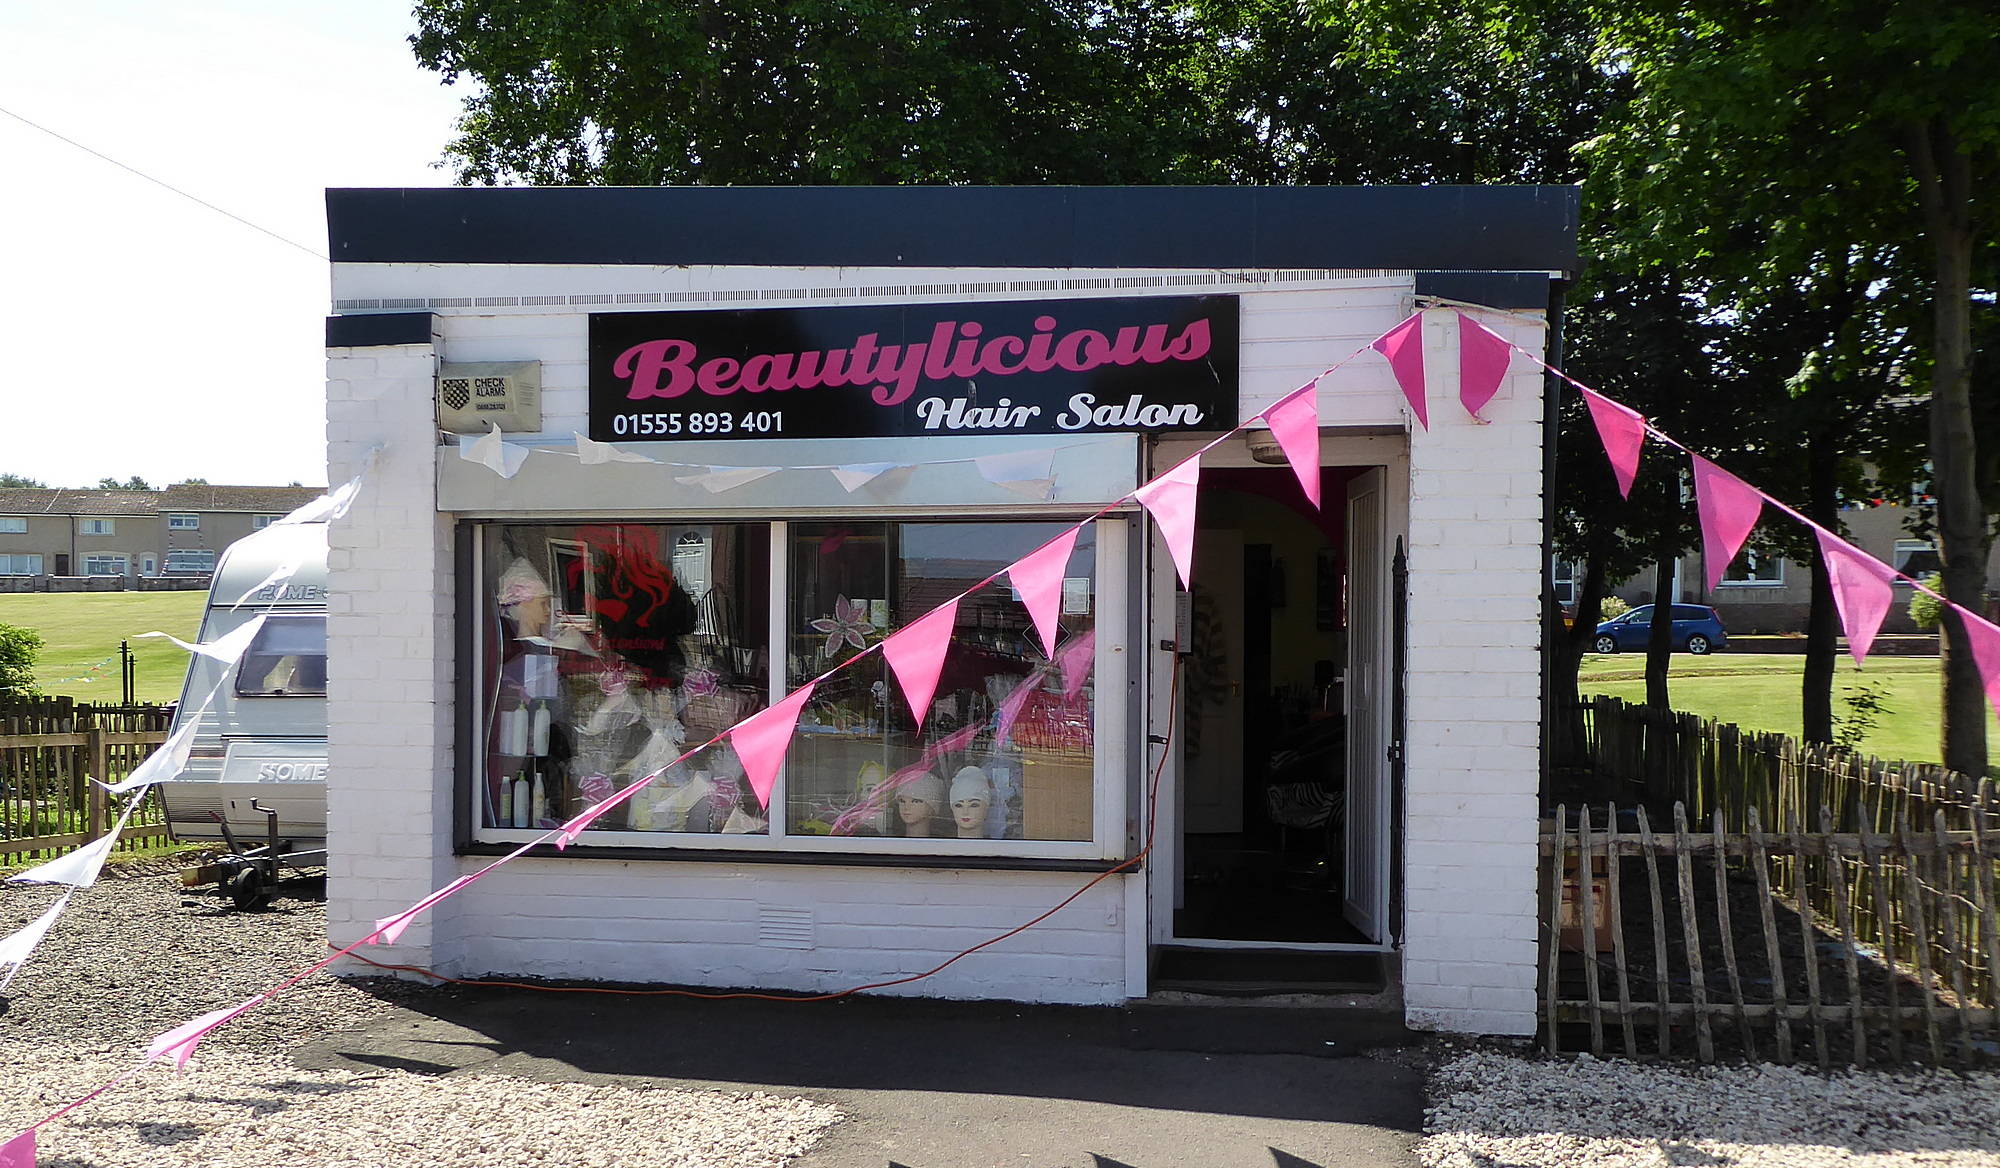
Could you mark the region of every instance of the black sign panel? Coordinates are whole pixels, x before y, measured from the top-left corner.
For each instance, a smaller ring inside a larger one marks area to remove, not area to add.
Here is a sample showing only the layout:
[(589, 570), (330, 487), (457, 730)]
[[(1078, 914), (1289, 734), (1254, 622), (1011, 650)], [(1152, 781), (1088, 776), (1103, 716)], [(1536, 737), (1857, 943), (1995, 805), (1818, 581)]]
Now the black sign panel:
[(592, 314), (589, 322), (589, 436), (597, 441), (1132, 432), (1228, 429), (1238, 421), (1238, 297), (1216, 295), (753, 310)]

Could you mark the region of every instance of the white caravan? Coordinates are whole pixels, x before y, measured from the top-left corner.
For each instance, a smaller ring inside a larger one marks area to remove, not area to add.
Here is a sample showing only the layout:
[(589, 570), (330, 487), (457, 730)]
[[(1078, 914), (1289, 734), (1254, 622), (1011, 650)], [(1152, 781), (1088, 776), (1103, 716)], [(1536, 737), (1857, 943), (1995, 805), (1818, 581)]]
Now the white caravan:
[[(285, 841), (281, 851), (320, 846), (325, 836), (327, 748), (326, 653), (327, 528), (323, 522), (272, 525), (229, 546), (217, 565), (199, 634), (202, 643), (214, 642), (261, 616), (265, 621), (237, 662), (229, 665), (199, 654), (192, 657), (173, 728), (199, 720), (185, 770), (161, 789), (175, 833), (182, 839), (231, 839), (240, 854), (275, 838)], [(264, 875), (275, 879), (275, 867), (266, 864)]]

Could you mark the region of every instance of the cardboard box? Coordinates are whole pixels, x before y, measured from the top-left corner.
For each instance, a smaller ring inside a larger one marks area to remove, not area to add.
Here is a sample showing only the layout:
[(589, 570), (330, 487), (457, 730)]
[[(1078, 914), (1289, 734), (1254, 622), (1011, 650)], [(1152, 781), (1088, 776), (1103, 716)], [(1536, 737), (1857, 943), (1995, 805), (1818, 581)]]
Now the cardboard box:
[(1022, 774), (1023, 838), (1031, 840), (1088, 840), (1093, 838), (1094, 772), (1089, 756), (1028, 747), (1021, 751)]

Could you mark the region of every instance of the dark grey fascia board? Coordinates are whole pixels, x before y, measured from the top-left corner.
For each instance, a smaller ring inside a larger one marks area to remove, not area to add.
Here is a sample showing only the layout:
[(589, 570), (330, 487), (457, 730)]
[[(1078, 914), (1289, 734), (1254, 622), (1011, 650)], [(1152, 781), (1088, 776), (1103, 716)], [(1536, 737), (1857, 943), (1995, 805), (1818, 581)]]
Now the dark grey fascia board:
[(427, 344), (432, 343), (435, 331), (435, 315), (429, 312), (377, 312), (327, 316), (325, 320), (326, 348), (354, 348), (384, 346)]
[(1418, 298), (1431, 297), (1502, 309), (1542, 311), (1549, 307), (1551, 276), (1545, 272), (1502, 272), (1447, 271), (1415, 273), (1414, 293)]
[(330, 256), (338, 263), (395, 263), (1237, 269), (1383, 269), (1570, 273), (1576, 271), (1579, 192), (1574, 186), (1181, 187), (909, 187), (578, 187), (329, 189), (327, 195)]

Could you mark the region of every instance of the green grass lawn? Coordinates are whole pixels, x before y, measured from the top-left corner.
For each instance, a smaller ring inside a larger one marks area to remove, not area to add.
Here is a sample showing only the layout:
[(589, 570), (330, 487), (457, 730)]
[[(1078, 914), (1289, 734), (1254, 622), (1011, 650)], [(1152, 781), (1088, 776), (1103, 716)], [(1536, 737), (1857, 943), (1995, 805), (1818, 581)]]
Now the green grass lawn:
[(191, 641), (196, 637), (206, 596), (204, 591), (157, 592), (0, 594), (0, 622), (26, 627), (40, 634), (45, 642), (37, 661), (36, 680), (43, 692), (98, 703), (117, 703), (121, 697), (117, 656), (119, 640), (130, 640), (136, 659), (135, 697), (138, 701), (164, 703), (178, 699), (190, 655), (160, 637), (133, 641), (139, 634), (157, 629)]
[[(1730, 653), (1724, 652), (1701, 657), (1676, 653), (1671, 660), (1669, 691), (1673, 708), (1755, 730), (1799, 735), (1802, 726), (1801, 691), (1804, 655)], [(1848, 713), (1846, 688), (1866, 684), (1881, 690), (1885, 705), (1872, 732), (1862, 741), (1862, 751), (1887, 759), (1934, 763), (1940, 758), (1940, 664), (1936, 657), (1873, 657), (1860, 669), (1844, 651), (1837, 660), (1833, 697), (1836, 721)], [(1578, 683), (1582, 693), (1604, 693), (1637, 703), (1645, 699), (1643, 652), (1585, 656)], [(1991, 756), (2000, 766), (2000, 727), (1989, 714), (1988, 740)]]

